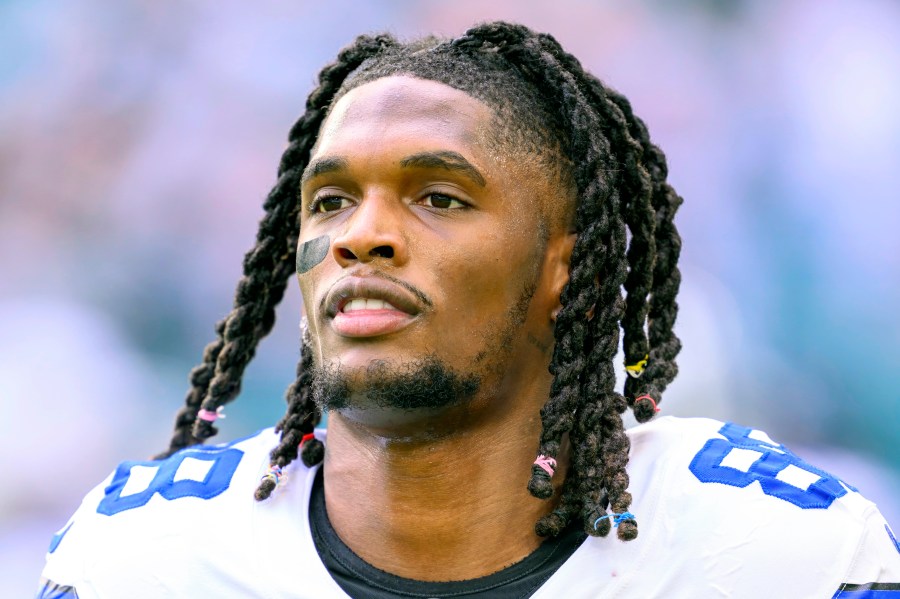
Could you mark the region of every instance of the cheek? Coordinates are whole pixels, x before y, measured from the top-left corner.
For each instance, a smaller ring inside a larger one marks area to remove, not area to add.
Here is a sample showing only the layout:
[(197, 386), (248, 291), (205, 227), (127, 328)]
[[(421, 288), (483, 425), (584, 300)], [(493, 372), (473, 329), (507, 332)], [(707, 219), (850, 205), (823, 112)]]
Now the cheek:
[(309, 318), (314, 312), (314, 307), (312, 304), (312, 300), (314, 296), (314, 288), (309, 277), (305, 277), (298, 275), (297, 277), (301, 294), (302, 295), (304, 312)]
[(443, 290), (446, 310), (455, 329), (449, 332), (478, 336), (484, 333), (486, 327), (495, 327), (497, 322), (505, 321), (511, 308), (519, 298), (526, 281), (526, 270), (530, 271), (530, 265), (523, 264), (522, 257), (516, 250), (510, 251), (509, 244), (499, 235), (481, 235), (474, 243), (462, 245), (457, 244), (436, 255), (430, 262), (435, 265), (432, 271), (434, 279), (434, 288)]

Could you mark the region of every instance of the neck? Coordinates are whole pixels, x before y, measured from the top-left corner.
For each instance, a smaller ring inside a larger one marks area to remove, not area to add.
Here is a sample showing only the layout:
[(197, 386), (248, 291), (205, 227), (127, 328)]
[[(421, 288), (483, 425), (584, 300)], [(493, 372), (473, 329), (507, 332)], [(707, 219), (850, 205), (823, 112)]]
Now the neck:
[[(550, 512), (558, 501), (559, 490), (549, 502), (535, 499), (526, 490), (540, 430), (539, 411), (547, 396), (546, 385), (535, 385), (530, 389), (519, 389), (514, 402), (492, 397), (484, 414), (441, 434), (434, 434), (433, 422), (421, 428), (432, 432), (420, 438), (407, 433), (393, 437), (380, 430), (376, 432), (343, 413), (330, 413), (324, 480), (327, 514), (338, 535), (356, 554), (375, 567), (405, 578), (429, 581), (465, 580), (488, 575), (523, 559), (540, 545), (542, 538), (533, 533), (536, 520)], [(553, 482), (557, 484), (565, 478), (566, 465), (562, 459)], [(450, 418), (457, 423), (466, 419)]]

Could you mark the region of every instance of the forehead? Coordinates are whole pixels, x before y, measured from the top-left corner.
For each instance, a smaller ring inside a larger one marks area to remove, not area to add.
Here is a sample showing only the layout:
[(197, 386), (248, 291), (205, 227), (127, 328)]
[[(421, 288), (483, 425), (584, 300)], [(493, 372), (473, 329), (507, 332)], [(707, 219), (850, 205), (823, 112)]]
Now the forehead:
[(430, 142), (456, 146), (451, 149), (483, 146), (493, 125), (493, 111), (484, 103), (461, 91), (442, 83), (408, 76), (390, 76), (367, 83), (351, 90), (336, 102), (321, 129), (313, 156), (361, 149), (356, 144), (389, 143), (405, 145), (422, 145)]

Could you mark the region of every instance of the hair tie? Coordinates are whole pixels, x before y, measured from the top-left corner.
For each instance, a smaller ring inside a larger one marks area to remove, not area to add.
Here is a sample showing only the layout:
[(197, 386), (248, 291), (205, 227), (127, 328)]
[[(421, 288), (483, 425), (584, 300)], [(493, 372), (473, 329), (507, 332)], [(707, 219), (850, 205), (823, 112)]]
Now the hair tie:
[(656, 401), (649, 395), (644, 395), (639, 397), (635, 398), (634, 403), (636, 404), (641, 401), (645, 400), (650, 402), (655, 413), (660, 411), (657, 405)]
[(647, 353), (643, 359), (633, 364), (625, 364), (625, 368), (626, 372), (630, 377), (635, 378), (639, 378), (643, 372), (647, 364), (649, 357)]
[(215, 411), (211, 411), (204, 409), (199, 409), (197, 416), (199, 419), (204, 420), (209, 422), (213, 422), (218, 419), (223, 419), (227, 416), (223, 413), (224, 409), (224, 406), (219, 406)]
[(554, 474), (557, 462), (554, 458), (540, 454), (535, 460), (533, 464), (541, 468), (552, 478)]
[(609, 518), (613, 517), (614, 526), (617, 527), (623, 521), (627, 520), (636, 521), (635, 516), (631, 513), (626, 511), (620, 514), (613, 513), (607, 514), (596, 519), (594, 523), (594, 528), (596, 531), (600, 521)]
[(271, 480), (274, 484), (277, 488), (282, 482), (282, 481), (286, 481), (287, 477), (282, 471), (281, 467), (277, 465), (270, 465), (267, 470), (267, 471), (261, 478), (261, 480)]
[(300, 446), (302, 448), (304, 444), (308, 441), (315, 439), (315, 437), (314, 433), (309, 433), (303, 435), (299, 444), (299, 448)]

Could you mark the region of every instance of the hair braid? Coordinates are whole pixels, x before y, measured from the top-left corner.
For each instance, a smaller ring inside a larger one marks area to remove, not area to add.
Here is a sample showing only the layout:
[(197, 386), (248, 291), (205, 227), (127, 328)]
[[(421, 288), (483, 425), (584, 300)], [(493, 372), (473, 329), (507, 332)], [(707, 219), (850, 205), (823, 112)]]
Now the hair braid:
[(582, 508), (582, 503), (576, 476), (567, 476), (563, 483), (560, 502), (550, 513), (540, 519), (535, 526), (535, 533), (543, 537), (559, 535), (580, 512)]
[[(583, 377), (582, 398), (574, 437), (577, 471), (583, 502), (582, 525), (589, 534), (605, 536), (611, 528), (605, 510), (611, 502), (614, 513), (626, 513), (632, 498), (627, 492), (628, 478), (626, 468), (630, 445), (620, 415), (626, 405), (621, 395), (615, 391), (615, 370), (613, 362), (618, 346), (620, 325), (629, 317), (629, 307), (633, 307), (634, 282), (642, 277), (635, 270), (627, 271), (625, 257), (627, 212), (645, 186), (639, 167), (640, 155), (635, 153), (635, 145), (622, 130), (622, 119), (601, 109), (590, 95), (585, 94), (586, 100), (596, 112), (604, 134), (610, 141), (613, 164), (626, 166), (609, 174), (614, 191), (598, 209), (598, 222), (607, 222), (607, 233), (603, 241), (608, 255), (594, 266), (597, 279), (598, 295), (596, 307), (590, 315), (592, 338), (587, 354), (588, 365)], [(587, 75), (575, 59), (570, 56), (566, 68), (573, 73), (582, 89), (587, 88)], [(633, 522), (625, 521), (617, 529), (619, 537), (627, 540), (636, 536)], [(550, 37), (551, 45), (561, 58), (567, 56)], [(621, 290), (623, 284), (628, 294), (623, 301)], [(648, 248), (644, 245), (637, 252), (646, 252)]]
[[(302, 173), (307, 163), (319, 129), (330, 106), (346, 78), (364, 61), (395, 45), (396, 41), (389, 35), (359, 36), (354, 43), (340, 52), (336, 62), (323, 69), (319, 75), (319, 85), (308, 97), (305, 113), (292, 128), (290, 138), (303, 140), (303, 144), (296, 144), (296, 148), (289, 148), (282, 157), (281, 170), (296, 168)], [(296, 379), (286, 391), (287, 412), (277, 425), (276, 430), (282, 434), (280, 442), (270, 453), (270, 470), (284, 468), (301, 454), (305, 465), (312, 466), (321, 462), (324, 456), (324, 445), (317, 439), (308, 437), (321, 419), (321, 412), (312, 399), (311, 387), (313, 358), (308, 332), (304, 323), (301, 339), (301, 357), (297, 367)], [(277, 485), (277, 477), (264, 476), (255, 493), (256, 500), (267, 500)], [(295, 206), (299, 212), (299, 205), (295, 197)], [(299, 213), (296, 224), (299, 228)]]
[[(321, 462), (324, 456), (324, 445), (317, 439), (309, 437), (321, 418), (321, 412), (312, 399), (311, 386), (313, 359), (308, 332), (305, 328), (302, 336), (301, 357), (297, 367), (296, 380), (287, 390), (286, 397), (288, 404), (287, 412), (277, 424), (275, 430), (282, 433), (280, 442), (270, 453), (270, 465), (284, 468), (300, 454), (305, 465), (312, 466)], [(264, 477), (260, 483), (255, 494), (256, 500), (263, 500), (269, 497), (276, 486), (276, 481), (271, 477)]]
[[(577, 246), (585, 247), (584, 257), (573, 254), (569, 290), (594, 296), (587, 310), (582, 306), (574, 306), (573, 318), (586, 322), (590, 335), (583, 349), (585, 363), (572, 365), (581, 369), (574, 429), (569, 433), (572, 444), (571, 474), (577, 482), (583, 527), (590, 534), (605, 534), (609, 527), (595, 527), (598, 518), (605, 513), (607, 495), (611, 498), (615, 509), (627, 509), (631, 499), (626, 491), (628, 480), (624, 468), (627, 461), (628, 441), (619, 417), (621, 398), (614, 390), (615, 374), (612, 363), (618, 344), (618, 329), (623, 311), (620, 287), (626, 279), (622, 256), (625, 246), (625, 227), (621, 214), (623, 187), (617, 170), (605, 166), (620, 163), (622, 148), (633, 149), (635, 144), (627, 145), (620, 142), (624, 135), (596, 136), (591, 132), (615, 130), (617, 123), (608, 124), (584, 94), (584, 71), (572, 56), (561, 65), (560, 59), (567, 56), (550, 36), (535, 36), (547, 73), (559, 73), (558, 85), (573, 100), (568, 108), (571, 112), (573, 153), (586, 168), (574, 174), (580, 193), (580, 202), (576, 214)], [(632, 533), (620, 528), (620, 537), (633, 538)], [(640, 158), (626, 156), (625, 160), (636, 164)], [(641, 178), (635, 177), (638, 183), (632, 186), (640, 188)], [(617, 421), (618, 427), (610, 426)]]
[(655, 217), (657, 257), (654, 267), (648, 316), (649, 358), (643, 373), (638, 377), (629, 377), (626, 381), (626, 397), (632, 405), (637, 419), (641, 422), (649, 420), (654, 414), (653, 402), (634, 402), (634, 398), (645, 394), (651, 396), (657, 404), (662, 398), (662, 394), (677, 374), (677, 366), (675, 359), (681, 348), (681, 344), (673, 329), (677, 313), (677, 304), (675, 300), (680, 284), (681, 276), (677, 266), (681, 245), (681, 239), (674, 225), (674, 216), (682, 200), (667, 182), (668, 168), (662, 151), (651, 142), (645, 123), (634, 115), (629, 101), (622, 94), (610, 93), (610, 99), (621, 111), (627, 120), (630, 131), (644, 149), (645, 163), (651, 178), (653, 187), (651, 201)]
[[(580, 233), (572, 257), (573, 266), (556, 327), (557, 344), (551, 364), (554, 380), (550, 399), (541, 411), (543, 426), (539, 454), (555, 457), (561, 436), (568, 430), (574, 447), (570, 475), (577, 478), (585, 528), (594, 535), (608, 530), (608, 526), (594, 528), (595, 521), (605, 510), (608, 498), (615, 513), (626, 512), (631, 500), (626, 469), (629, 445), (620, 416), (627, 406), (626, 399), (614, 391), (615, 374), (611, 362), (616, 350), (620, 322), (625, 335), (626, 363), (631, 364), (645, 358), (656, 338), (649, 340), (643, 326), (652, 308), (648, 301), (656, 272), (656, 200), (658, 164), (647, 165), (644, 160), (661, 158), (661, 152), (644, 157), (649, 141), (634, 128), (630, 105), (624, 109), (609, 98), (617, 97), (589, 73), (549, 35), (534, 34), (519, 25), (492, 24), (471, 30), (455, 44), (471, 49), (490, 43), (542, 89), (561, 90), (562, 98), (556, 98), (572, 124), (571, 149), (579, 164), (589, 164), (596, 140), (578, 143), (599, 128), (603, 133), (599, 140), (607, 163), (622, 169), (584, 178), (576, 169), (575, 178), (581, 195), (576, 217), (576, 230)], [(538, 524), (541, 532), (552, 534), (564, 523), (563, 514), (571, 515), (571, 494), (564, 493), (561, 507)], [(538, 497), (548, 497), (552, 492), (548, 474), (534, 466), (529, 488)], [(623, 540), (636, 537), (636, 522), (624, 520), (617, 532)], [(602, 199), (588, 189), (592, 182), (605, 181), (611, 189)], [(586, 258), (578, 254), (581, 243), (592, 252), (586, 253), (588, 265), (579, 273), (579, 266)], [(633, 235), (623, 262), (626, 223)], [(622, 205), (597, 215), (597, 206)], [(619, 286), (623, 284), (627, 293), (623, 306)], [(600, 249), (606, 250), (607, 256), (597, 255)], [(587, 314), (587, 330), (581, 326)]]
[[(652, 378), (653, 370), (668, 369), (659, 365), (659, 342), (651, 342), (645, 329), (650, 309), (648, 297), (652, 292), (656, 270), (658, 233), (656, 229), (661, 209), (667, 202), (665, 196), (675, 193), (666, 182), (667, 171), (664, 155), (650, 140), (645, 124), (634, 115), (630, 104), (624, 96), (607, 87), (598, 79), (582, 69), (576, 58), (562, 49), (552, 37), (541, 34), (550, 43), (559, 59), (569, 69), (576, 68), (582, 76), (586, 93), (597, 108), (618, 125), (603, 132), (613, 140), (614, 145), (628, 149), (624, 164), (627, 204), (626, 209), (626, 221), (632, 236), (627, 253), (629, 272), (625, 285), (626, 295), (625, 315), (622, 320), (623, 344), (626, 365), (637, 365), (643, 360), (656, 364), (650, 374), (642, 377), (645, 383)], [(637, 379), (642, 376), (641, 370), (630, 371), (638, 376), (628, 376), (625, 383), (625, 398), (634, 409), (636, 417), (640, 422), (648, 421), (655, 413), (653, 406), (660, 401), (665, 385), (648, 389), (647, 384), (639, 386)], [(654, 398), (654, 403), (644, 401), (634, 406), (634, 398), (645, 393)], [(671, 361), (677, 353), (667, 352)], [(658, 243), (666, 243), (668, 239), (662, 239)]]
[[(590, 336), (589, 323), (584, 316), (598, 308), (597, 265), (604, 262), (609, 247), (603, 240), (608, 237), (609, 219), (596, 219), (597, 207), (612, 201), (615, 190), (605, 184), (604, 166), (608, 161), (608, 146), (603, 139), (595, 140), (580, 132), (594, 130), (597, 125), (595, 116), (588, 110), (579, 89), (568, 72), (555, 67), (553, 57), (539, 47), (537, 38), (522, 26), (510, 26), (506, 31), (496, 24), (466, 32), (466, 48), (478, 47), (472, 41), (484, 35), (483, 43), (490, 43), (539, 89), (556, 91), (554, 101), (560, 105), (571, 128), (569, 155), (584, 157), (574, 172), (576, 185), (583, 199), (578, 205), (575, 226), (579, 234), (573, 249), (570, 282), (563, 291), (561, 299), (563, 308), (558, 315), (555, 328), (556, 343), (549, 370), (554, 376), (549, 399), (541, 411), (542, 429), (538, 453), (556, 459), (562, 436), (571, 429), (579, 401), (583, 400), (582, 378), (586, 368), (586, 349)], [(549, 475), (538, 466), (534, 466), (528, 488), (535, 497), (548, 498), (553, 494)], [(554, 524), (566, 524), (556, 518), (542, 521), (538, 528), (544, 533), (555, 534), (560, 532)], [(602, 393), (592, 398), (601, 405), (605, 398)], [(570, 505), (564, 505), (560, 513), (571, 514)], [(572, 468), (578, 471), (578, 456), (574, 456)], [(607, 320), (598, 316), (597, 322)]]
[[(239, 394), (244, 369), (252, 358), (259, 342), (271, 329), (275, 319), (275, 307), (282, 297), (289, 278), (294, 269), (291, 248), (296, 247), (299, 211), (295, 197), (301, 169), (291, 168), (282, 174), (266, 203), (266, 214), (260, 224), (256, 246), (245, 256), (243, 277), (238, 283), (233, 310), (226, 319), (224, 343), (216, 362), (215, 373), (201, 407), (204, 411), (214, 412)], [(203, 439), (214, 436), (218, 431), (211, 421), (199, 418), (194, 421), (193, 436)]]
[(265, 215), (260, 224), (256, 245), (244, 258), (244, 275), (237, 285), (234, 310), (216, 326), (218, 339), (206, 346), (203, 363), (191, 372), (192, 387), (186, 398), (185, 405), (176, 416), (176, 428), (168, 449), (161, 457), (216, 434), (217, 430), (210, 421), (197, 418), (198, 409), (204, 409), (213, 412), (238, 395), (244, 369), (254, 355), (257, 344), (271, 329), (275, 320), (275, 307), (282, 299), (288, 280), (295, 271), (294, 258), (299, 230), (300, 215), (298, 197), (298, 183), (318, 134), (318, 130), (331, 101), (347, 74), (356, 68), (362, 61), (396, 42), (389, 36), (358, 36), (355, 42), (340, 52), (336, 62), (323, 68), (319, 75), (319, 85), (307, 98), (306, 111), (290, 130), (288, 147), (282, 155), (278, 171), (279, 179), (264, 203)]
[[(555, 331), (556, 341), (549, 369), (553, 377), (549, 400), (541, 409), (542, 429), (538, 454), (554, 459), (558, 456), (561, 438), (573, 425), (573, 408), (578, 399), (579, 377), (583, 367), (583, 349), (587, 331), (576, 306), (582, 307), (580, 314), (586, 313), (592, 303), (588, 291), (576, 295), (570, 292), (571, 285), (567, 285), (562, 292), (562, 302), (563, 308), (557, 316)], [(535, 84), (540, 85), (541, 73), (519, 58), (526, 53), (521, 43), (530, 35), (530, 31), (521, 26), (502, 23), (490, 23), (469, 29), (463, 36), (450, 41), (452, 47), (476, 57), (481, 51), (494, 51), (505, 56), (510, 63), (517, 67), (526, 79), (536, 80)], [(528, 487), (532, 495), (544, 499), (549, 498), (553, 493), (550, 477), (543, 469), (534, 465)], [(573, 252), (572, 264), (580, 264), (579, 256), (585, 253), (584, 248), (576, 242)], [(551, 520), (545, 519), (540, 526), (554, 534), (556, 530)], [(560, 89), (548, 84), (547, 89), (553, 93)], [(579, 276), (573, 272), (572, 277)]]
[[(630, 201), (626, 211), (626, 220), (632, 236), (627, 255), (630, 271), (624, 287), (627, 292), (625, 314), (622, 324), (627, 365), (649, 360), (643, 378), (626, 378), (625, 398), (634, 408), (637, 419), (642, 422), (651, 418), (665, 388), (678, 371), (674, 361), (681, 345), (672, 330), (677, 310), (674, 300), (681, 279), (676, 265), (681, 242), (673, 223), (674, 213), (681, 201), (666, 181), (667, 171), (664, 155), (650, 140), (645, 124), (634, 115), (627, 99), (604, 86), (598, 79), (580, 69), (577, 59), (566, 53), (550, 36), (541, 36), (548, 41), (558, 59), (570, 70), (577, 69), (584, 79), (585, 88), (600, 112), (608, 115), (618, 125), (604, 132), (613, 141), (613, 146), (627, 148), (624, 162), (626, 194)], [(620, 468), (609, 464), (606, 479), (614, 488), (608, 489), (611, 497), (622, 496), (619, 501), (613, 500), (613, 512), (625, 512), (631, 497), (624, 493), (628, 480), (624, 467), (627, 460), (628, 444), (619, 415), (625, 408), (621, 398), (609, 403), (609, 413), (605, 417), (604, 454), (623, 460)], [(637, 534), (634, 520), (624, 520), (618, 530), (620, 538), (632, 538)], [(648, 394), (654, 401), (633, 403), (636, 396)], [(644, 324), (649, 319), (649, 337), (644, 331)], [(653, 293), (648, 305), (647, 295)]]
[(185, 405), (177, 412), (174, 432), (167, 450), (155, 456), (155, 459), (162, 459), (185, 447), (201, 443), (202, 439), (195, 438), (192, 434), (193, 424), (203, 398), (213, 377), (216, 361), (224, 343), (222, 337), (225, 325), (225, 320), (220, 320), (214, 328), (218, 338), (207, 345), (203, 352), (203, 362), (192, 369), (189, 376), (191, 386), (185, 399)]

